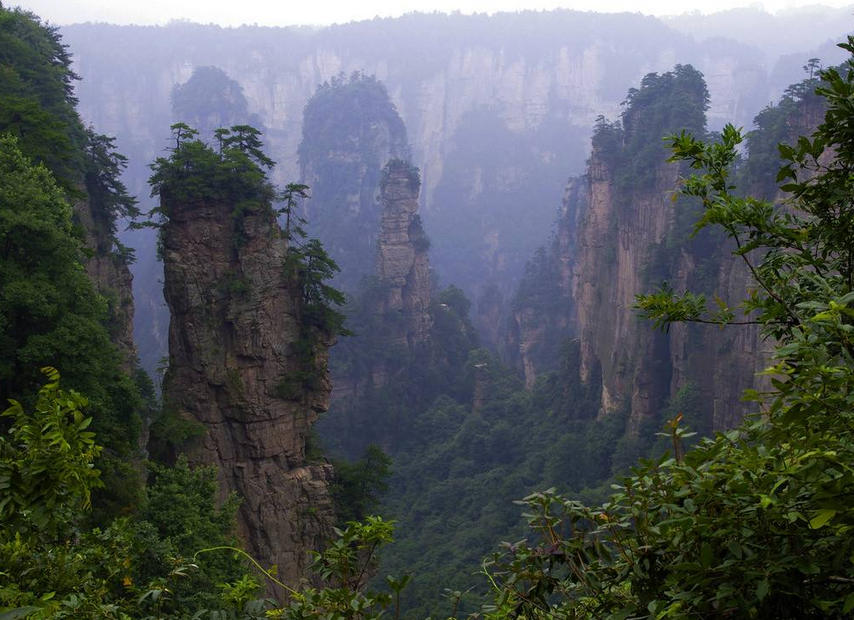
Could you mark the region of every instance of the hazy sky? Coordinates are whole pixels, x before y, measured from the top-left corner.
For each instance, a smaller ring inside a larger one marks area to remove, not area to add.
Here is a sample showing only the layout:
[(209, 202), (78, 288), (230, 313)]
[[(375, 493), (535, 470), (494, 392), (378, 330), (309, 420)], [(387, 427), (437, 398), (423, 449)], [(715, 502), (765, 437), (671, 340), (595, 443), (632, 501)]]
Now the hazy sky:
[(747, 0), (575, 0), (568, 1), (512, 0), (216, 0), (0, 0), (6, 6), (23, 6), (56, 25), (90, 21), (102, 21), (116, 23), (160, 24), (176, 19), (186, 19), (197, 22), (230, 25), (250, 24), (277, 25), (340, 23), (377, 16), (397, 16), (410, 11), (478, 12), (513, 11), (523, 9), (551, 9), (559, 7), (581, 10), (640, 12), (661, 15), (670, 15), (690, 11), (713, 12), (746, 5), (765, 8), (771, 12), (810, 5), (844, 6), (852, 4), (852, 0), (768, 0), (752, 3)]

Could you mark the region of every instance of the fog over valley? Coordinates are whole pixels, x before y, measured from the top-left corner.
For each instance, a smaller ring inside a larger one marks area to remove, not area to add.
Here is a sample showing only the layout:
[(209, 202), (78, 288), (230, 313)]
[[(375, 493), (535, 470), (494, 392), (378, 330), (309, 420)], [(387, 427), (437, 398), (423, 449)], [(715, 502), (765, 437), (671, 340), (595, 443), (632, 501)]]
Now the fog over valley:
[(640, 8), (620, 1), (525, 4), (508, 1), (365, 3), (62, 2), (0, 3), (0, 399), (11, 404), (0, 421), (0, 618), (537, 618), (845, 618), (854, 610), (852, 361), (854, 115), (854, 4), (650, 2)]

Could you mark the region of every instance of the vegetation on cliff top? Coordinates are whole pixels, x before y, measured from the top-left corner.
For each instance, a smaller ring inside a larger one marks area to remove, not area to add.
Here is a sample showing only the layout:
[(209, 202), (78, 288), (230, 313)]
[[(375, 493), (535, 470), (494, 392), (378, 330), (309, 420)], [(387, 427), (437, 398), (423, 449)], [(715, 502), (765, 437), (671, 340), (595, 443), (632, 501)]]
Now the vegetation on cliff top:
[(302, 139), (299, 148), (299, 161), (304, 182), (312, 184), (312, 201), (306, 205), (310, 216), (309, 230), (312, 236), (319, 238), (342, 269), (335, 284), (348, 292), (354, 292), (361, 278), (372, 274), (374, 266), (380, 211), (375, 198), (381, 181), (381, 171), (389, 158), (407, 158), (409, 150), (406, 129), (382, 82), (372, 76), (357, 72), (349, 76), (339, 75), (321, 85), (305, 106), (303, 114)]
[[(704, 208), (697, 228), (722, 227), (754, 276), (755, 287), (740, 307), (707, 307), (703, 296), (666, 289), (638, 298), (638, 307), (661, 327), (675, 321), (733, 323), (739, 311), (778, 344), (768, 393), (748, 392), (759, 412), (737, 429), (706, 440), (687, 452), (681, 412), (671, 418), (664, 439), (672, 454), (642, 463), (602, 506), (588, 506), (549, 490), (526, 497), (528, 535), (480, 565), (492, 598), (473, 615), (482, 618), (716, 617), (843, 618), (854, 612), (854, 468), (851, 386), (854, 382), (854, 203), (854, 129), (854, 36), (843, 46), (853, 57), (842, 70), (824, 70), (818, 90), (828, 109), (816, 133), (779, 149), (784, 165), (777, 178), (791, 198), (780, 206), (735, 191), (741, 133), (729, 126), (709, 145), (683, 132), (670, 140), (675, 157), (697, 172), (681, 188)], [(348, 525), (313, 564), (325, 587), (301, 586), (283, 604), (256, 598), (259, 583), (231, 556), (233, 500), (217, 508), (212, 471), (177, 463), (175, 468), (155, 467), (143, 499), (126, 507), (137, 514), (86, 526), (85, 517), (101, 479), (95, 467), (100, 453), (133, 451), (133, 414), (121, 415), (136, 393), (117, 369), (117, 353), (104, 346), (103, 302), (85, 279), (67, 197), (72, 193), (13, 136), (0, 136), (0, 225), (6, 241), (0, 263), (2, 282), (3, 385), (21, 398), (3, 413), (0, 449), (0, 612), (16, 617), (59, 618), (195, 617), (374, 618), (394, 604), (407, 580), (386, 579), (387, 592), (370, 591), (366, 578), (375, 568), (376, 550), (391, 540), (390, 523), (376, 517)], [(585, 408), (597, 405), (573, 378), (573, 347), (563, 351), (564, 370), (543, 378), (530, 394), (486, 352), (467, 348), (467, 300), (451, 288), (440, 297), (434, 318), (447, 358), (426, 376), (460, 398), (440, 397), (397, 431), (408, 454), (400, 458), (398, 509), (409, 511), (402, 542), (422, 553), (421, 570), (464, 547), (473, 548), (513, 510), (487, 495), (497, 481), (510, 492), (555, 476), (561, 484), (592, 471), (605, 477), (619, 461), (605, 448), (618, 416), (574, 427), (566, 402)], [(220, 153), (203, 145), (154, 165), (157, 186), (189, 200), (234, 191), (236, 224), (247, 209), (267, 209), (273, 192), (263, 171), (270, 165), (251, 126), (220, 133)], [(40, 388), (23, 362), (34, 364), (45, 351), (70, 360), (68, 372), (90, 395), (60, 388), (58, 371), (44, 367), (48, 382)], [(570, 427), (558, 452), (544, 459), (535, 446), (556, 439), (543, 418)], [(176, 152), (195, 142), (187, 126), (177, 126)], [(350, 477), (372, 491), (382, 486), (364, 470)], [(409, 537), (455, 527), (451, 540)], [(31, 33), (32, 19), (18, 12), (10, 23)], [(394, 399), (408, 386), (404, 381), (385, 392), (376, 395)], [(238, 180), (212, 158), (248, 172)], [(452, 615), (461, 615), (461, 593), (451, 593)], [(425, 376), (413, 371), (404, 379), (425, 388)], [(91, 427), (111, 441), (103, 452)], [(370, 467), (381, 469), (387, 462), (374, 452)], [(464, 522), (476, 523), (481, 532), (455, 528)], [(53, 39), (52, 57), (66, 66)], [(130, 203), (109, 199), (118, 213)], [(436, 480), (422, 480), (425, 463)], [(263, 577), (275, 579), (274, 572), (259, 566)], [(428, 494), (418, 485), (437, 482)], [(125, 480), (102, 481), (115, 488)]]

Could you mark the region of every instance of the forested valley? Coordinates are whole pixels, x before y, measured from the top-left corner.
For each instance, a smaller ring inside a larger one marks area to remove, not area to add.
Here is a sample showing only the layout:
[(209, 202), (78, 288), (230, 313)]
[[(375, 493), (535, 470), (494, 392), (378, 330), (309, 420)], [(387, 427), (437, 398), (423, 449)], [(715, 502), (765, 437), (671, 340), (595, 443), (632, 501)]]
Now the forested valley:
[[(471, 15), (415, 14), (317, 29), (175, 25), (149, 28), (86, 23), (57, 29), (24, 9), (0, 7), (0, 467), (0, 618), (845, 618), (854, 613), (854, 425), (852, 405), (854, 310), (854, 39), (828, 18), (812, 37), (775, 40), (767, 32), (796, 32), (785, 19), (746, 12), (694, 20), (557, 11)], [(731, 23), (756, 19), (755, 44)]]

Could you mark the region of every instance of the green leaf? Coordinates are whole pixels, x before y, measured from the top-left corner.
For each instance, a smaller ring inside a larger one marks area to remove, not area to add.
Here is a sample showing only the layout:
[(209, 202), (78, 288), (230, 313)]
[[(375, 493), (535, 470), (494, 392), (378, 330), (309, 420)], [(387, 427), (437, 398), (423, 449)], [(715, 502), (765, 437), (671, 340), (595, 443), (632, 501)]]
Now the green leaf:
[(700, 554), (700, 559), (701, 565), (705, 568), (709, 568), (711, 565), (714, 556), (714, 552), (712, 546), (705, 542), (702, 546)]
[(23, 618), (32, 613), (39, 611), (41, 608), (30, 606), (13, 609), (5, 612), (0, 612), (0, 620), (17, 620)]
[(817, 512), (813, 518), (809, 521), (811, 529), (819, 529), (825, 525), (834, 517), (837, 512), (835, 509), (822, 509)]
[(757, 585), (756, 591), (756, 595), (759, 601), (762, 601), (767, 596), (769, 589), (769, 584), (767, 579), (762, 579)]

